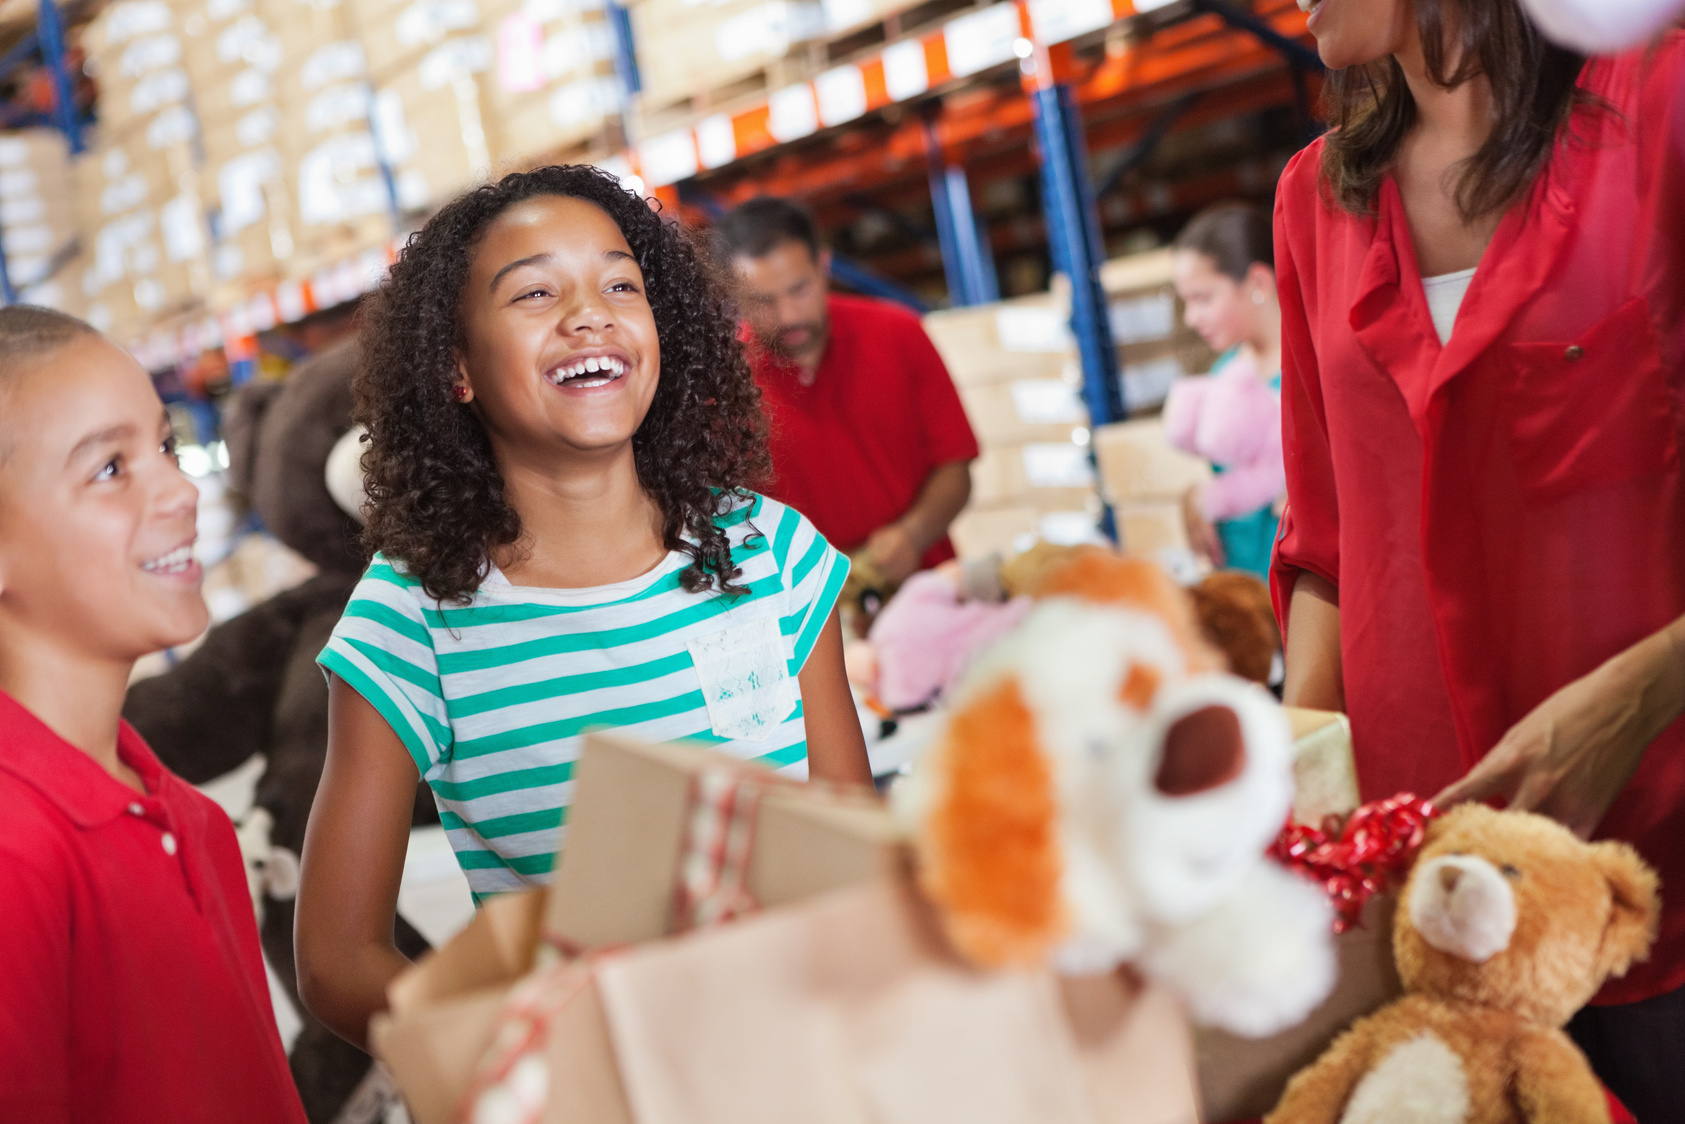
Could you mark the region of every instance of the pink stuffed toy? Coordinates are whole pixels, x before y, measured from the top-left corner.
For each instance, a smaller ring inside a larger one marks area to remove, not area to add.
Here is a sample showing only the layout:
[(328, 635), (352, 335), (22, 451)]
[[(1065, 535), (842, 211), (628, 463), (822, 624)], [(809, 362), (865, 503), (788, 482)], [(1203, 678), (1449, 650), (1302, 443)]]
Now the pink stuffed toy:
[(896, 713), (918, 709), (940, 698), (959, 678), (976, 655), (1017, 625), (1033, 606), (1029, 597), (1020, 596), (1004, 602), (962, 601), (955, 576), (942, 571), (924, 571), (911, 576), (880, 612), (867, 637), (876, 657), (876, 700)]
[(1166, 438), (1173, 446), (1221, 466), (1225, 471), (1202, 486), (1201, 498), (1206, 518), (1215, 521), (1238, 518), (1270, 504), (1285, 491), (1279, 396), (1261, 381), (1254, 362), (1238, 357), (1211, 375), (1176, 380), (1167, 400), (1163, 414)]

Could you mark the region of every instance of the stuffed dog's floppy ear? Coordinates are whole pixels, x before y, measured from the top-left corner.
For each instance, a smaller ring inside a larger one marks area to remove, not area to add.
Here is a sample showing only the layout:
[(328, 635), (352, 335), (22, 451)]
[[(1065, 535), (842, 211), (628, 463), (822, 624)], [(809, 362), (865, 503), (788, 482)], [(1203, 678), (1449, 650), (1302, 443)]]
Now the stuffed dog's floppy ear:
[(1604, 933), (1599, 955), (1600, 967), (1607, 977), (1623, 976), (1632, 963), (1646, 958), (1656, 935), (1660, 908), (1658, 876), (1628, 843), (1605, 841), (1591, 846), (1594, 862), (1607, 880), (1612, 890), (1611, 915)]

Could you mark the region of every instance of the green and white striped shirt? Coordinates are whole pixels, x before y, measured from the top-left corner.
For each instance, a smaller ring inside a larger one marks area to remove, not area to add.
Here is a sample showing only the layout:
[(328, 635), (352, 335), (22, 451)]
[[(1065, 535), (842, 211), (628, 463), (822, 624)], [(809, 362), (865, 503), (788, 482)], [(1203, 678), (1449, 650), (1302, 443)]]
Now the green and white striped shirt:
[(716, 520), (728, 536), (746, 596), (684, 592), (678, 579), (690, 556), (674, 551), (649, 574), (615, 585), (573, 590), (515, 587), (494, 569), (466, 606), (440, 605), (402, 567), (375, 556), (318, 662), (374, 705), (405, 744), (432, 790), (444, 825), (476, 897), (547, 882), (561, 841), (583, 732), (610, 727), (651, 741), (692, 740), (801, 778), (806, 775), (806, 740), (798, 677), (842, 589), (849, 564), (797, 510), (752, 493)]

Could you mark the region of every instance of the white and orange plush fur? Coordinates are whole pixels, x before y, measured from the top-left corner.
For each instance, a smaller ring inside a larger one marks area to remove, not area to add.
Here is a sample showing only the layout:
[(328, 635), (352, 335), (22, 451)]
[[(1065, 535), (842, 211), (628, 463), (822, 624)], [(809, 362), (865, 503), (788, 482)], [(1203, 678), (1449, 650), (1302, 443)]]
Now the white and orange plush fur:
[(1332, 986), (1331, 908), (1320, 889), (1268, 861), (1263, 852), (1287, 818), (1292, 795), (1290, 734), (1284, 714), (1264, 690), (1221, 670), (1221, 660), (1201, 639), (1187, 596), (1155, 565), (1093, 551), (1074, 558), (1041, 579), (1038, 603), (1019, 629), (978, 659), (959, 687), (938, 743), (896, 790), (896, 803), (917, 839), (921, 885), (938, 908), (951, 941), (967, 958), (986, 966), (1049, 964), (1070, 974), (1096, 973), (1129, 963), (1184, 995), (1196, 1020), (1244, 1034), (1264, 1035), (1301, 1020)]

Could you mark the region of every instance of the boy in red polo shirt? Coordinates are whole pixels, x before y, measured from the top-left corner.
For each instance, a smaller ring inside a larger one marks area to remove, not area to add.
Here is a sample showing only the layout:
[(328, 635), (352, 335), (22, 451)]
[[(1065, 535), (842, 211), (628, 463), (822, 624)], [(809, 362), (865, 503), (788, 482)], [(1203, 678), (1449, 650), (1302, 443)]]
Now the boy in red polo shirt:
[(47, 310), (16, 306), (0, 309), (0, 809), (0, 1121), (39, 1124), (303, 1123), (304, 1119), (274, 1022), (243, 865), (231, 824), (217, 806), (166, 771), (120, 715), (128, 674), (139, 655), (190, 640), (207, 624), (198, 564), (192, 559), (197, 493), (176, 466), (168, 419), (147, 375), (131, 358), (82, 322)]
[(829, 251), (822, 249), (812, 218), (797, 204), (766, 196), (745, 203), (720, 220), (719, 234), (739, 276), (745, 315), (752, 335), (750, 358), (769, 420), (774, 479), (762, 490), (806, 515), (833, 545), (852, 555), (862, 548), (884, 576), (898, 583), (919, 568), (934, 566), (955, 556), (947, 531), (970, 497), (970, 464), (979, 448), (949, 374), (916, 315), (896, 305), (828, 293)]

